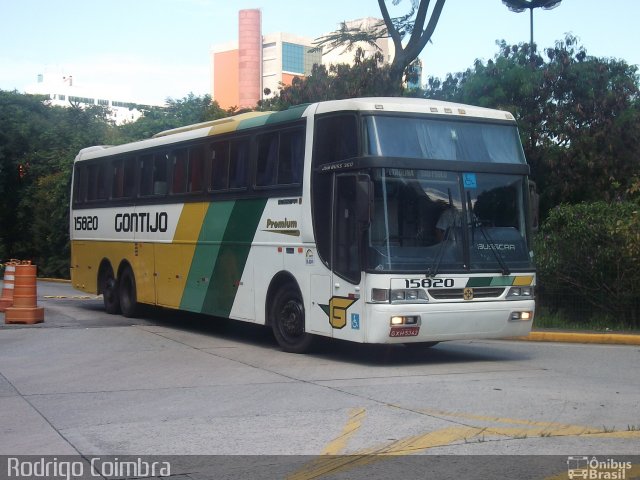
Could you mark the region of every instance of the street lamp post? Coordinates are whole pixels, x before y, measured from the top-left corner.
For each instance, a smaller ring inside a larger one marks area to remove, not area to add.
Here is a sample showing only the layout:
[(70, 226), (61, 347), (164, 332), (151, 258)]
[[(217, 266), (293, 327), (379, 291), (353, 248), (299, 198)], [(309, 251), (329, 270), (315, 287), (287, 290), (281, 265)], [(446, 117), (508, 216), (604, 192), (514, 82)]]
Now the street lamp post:
[(533, 9), (540, 8), (547, 10), (554, 8), (560, 4), (562, 0), (502, 0), (503, 4), (507, 6), (512, 12), (520, 13), (528, 9), (530, 10), (530, 46), (532, 53), (534, 48), (533, 43)]

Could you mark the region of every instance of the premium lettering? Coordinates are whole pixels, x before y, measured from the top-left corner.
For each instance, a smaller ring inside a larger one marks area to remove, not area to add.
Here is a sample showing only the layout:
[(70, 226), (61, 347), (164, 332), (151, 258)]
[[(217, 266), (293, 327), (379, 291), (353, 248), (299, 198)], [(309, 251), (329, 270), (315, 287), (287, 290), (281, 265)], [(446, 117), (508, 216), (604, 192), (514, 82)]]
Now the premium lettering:
[(289, 229), (293, 229), (297, 228), (297, 221), (293, 220), (289, 220), (285, 218), (284, 220), (277, 220), (267, 219), (266, 227), (268, 228)]

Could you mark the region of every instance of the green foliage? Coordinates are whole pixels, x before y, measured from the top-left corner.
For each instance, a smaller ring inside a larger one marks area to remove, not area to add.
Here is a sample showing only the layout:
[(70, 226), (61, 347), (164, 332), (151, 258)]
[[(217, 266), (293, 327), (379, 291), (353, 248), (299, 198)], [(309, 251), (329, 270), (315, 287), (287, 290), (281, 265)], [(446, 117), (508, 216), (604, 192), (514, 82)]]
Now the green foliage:
[(126, 124), (118, 128), (118, 137), (114, 143), (123, 143), (148, 138), (162, 131), (226, 117), (230, 112), (223, 110), (217, 102), (212, 102), (211, 97), (207, 95), (199, 97), (191, 93), (186, 97), (178, 100), (169, 98), (165, 107), (158, 107), (142, 108), (144, 116), (135, 122)]
[[(575, 317), (575, 321), (584, 321), (594, 314), (604, 315), (630, 325), (640, 326), (640, 317), (638, 313), (640, 305), (640, 205), (634, 202), (609, 202), (599, 201), (573, 205), (563, 204), (553, 209), (536, 237), (535, 246), (541, 297), (545, 306), (553, 310), (561, 310), (566, 314), (581, 312), (581, 317)], [(579, 304), (588, 307), (581, 309), (574, 308)]]

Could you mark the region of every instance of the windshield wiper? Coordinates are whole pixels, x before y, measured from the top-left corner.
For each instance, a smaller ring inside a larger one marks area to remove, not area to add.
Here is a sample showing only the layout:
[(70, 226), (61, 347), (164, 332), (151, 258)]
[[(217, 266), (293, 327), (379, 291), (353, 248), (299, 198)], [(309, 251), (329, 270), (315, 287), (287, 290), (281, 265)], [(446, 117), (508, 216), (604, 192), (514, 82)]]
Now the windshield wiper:
[[(435, 265), (433, 265), (427, 269), (426, 277), (434, 277), (437, 275), (442, 259), (444, 255), (444, 248), (448, 241), (451, 235), (452, 230), (455, 225), (455, 216), (454, 218), (454, 224), (449, 226), (446, 230), (445, 235), (439, 246), (438, 251), (434, 260)], [(448, 188), (448, 199), (449, 205), (446, 209), (454, 209), (453, 204), (450, 188)]]
[(445, 245), (447, 244), (451, 235), (452, 228), (448, 228), (446, 231), (445, 236), (439, 246), (437, 254), (434, 260), (435, 264), (427, 269), (426, 276), (432, 278), (436, 276), (438, 272), (442, 259), (444, 256)]
[(470, 192), (467, 192), (467, 205), (469, 216), (469, 224), (472, 230), (472, 243), (474, 240), (473, 236), (476, 228), (479, 227), (481, 232), (489, 246), (489, 247), (501, 268), (502, 270), (502, 275), (506, 276), (510, 274), (510, 271), (499, 251), (496, 248), (493, 240), (486, 228), (473, 214), (471, 208), (471, 203)]

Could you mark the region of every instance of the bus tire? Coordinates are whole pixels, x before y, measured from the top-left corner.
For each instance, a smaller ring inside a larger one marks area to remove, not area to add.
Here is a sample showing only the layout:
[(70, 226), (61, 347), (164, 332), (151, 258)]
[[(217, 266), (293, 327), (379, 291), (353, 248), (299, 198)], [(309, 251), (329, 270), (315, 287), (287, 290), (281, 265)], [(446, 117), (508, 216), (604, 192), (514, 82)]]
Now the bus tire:
[(270, 321), (275, 338), (280, 346), (285, 352), (294, 353), (304, 353), (309, 351), (314, 341), (314, 335), (305, 332), (305, 313), (303, 301), (296, 285), (292, 283), (286, 283), (279, 288), (276, 293), (271, 304), (270, 315)]
[(125, 267), (122, 271), (118, 280), (118, 294), (120, 306), (123, 315), (129, 318), (134, 317), (138, 309), (136, 284), (134, 275), (130, 267)]
[(100, 291), (102, 292), (105, 311), (110, 314), (116, 314), (120, 313), (120, 302), (119, 298), (118, 285), (111, 267), (110, 265), (102, 272), (100, 279)]

